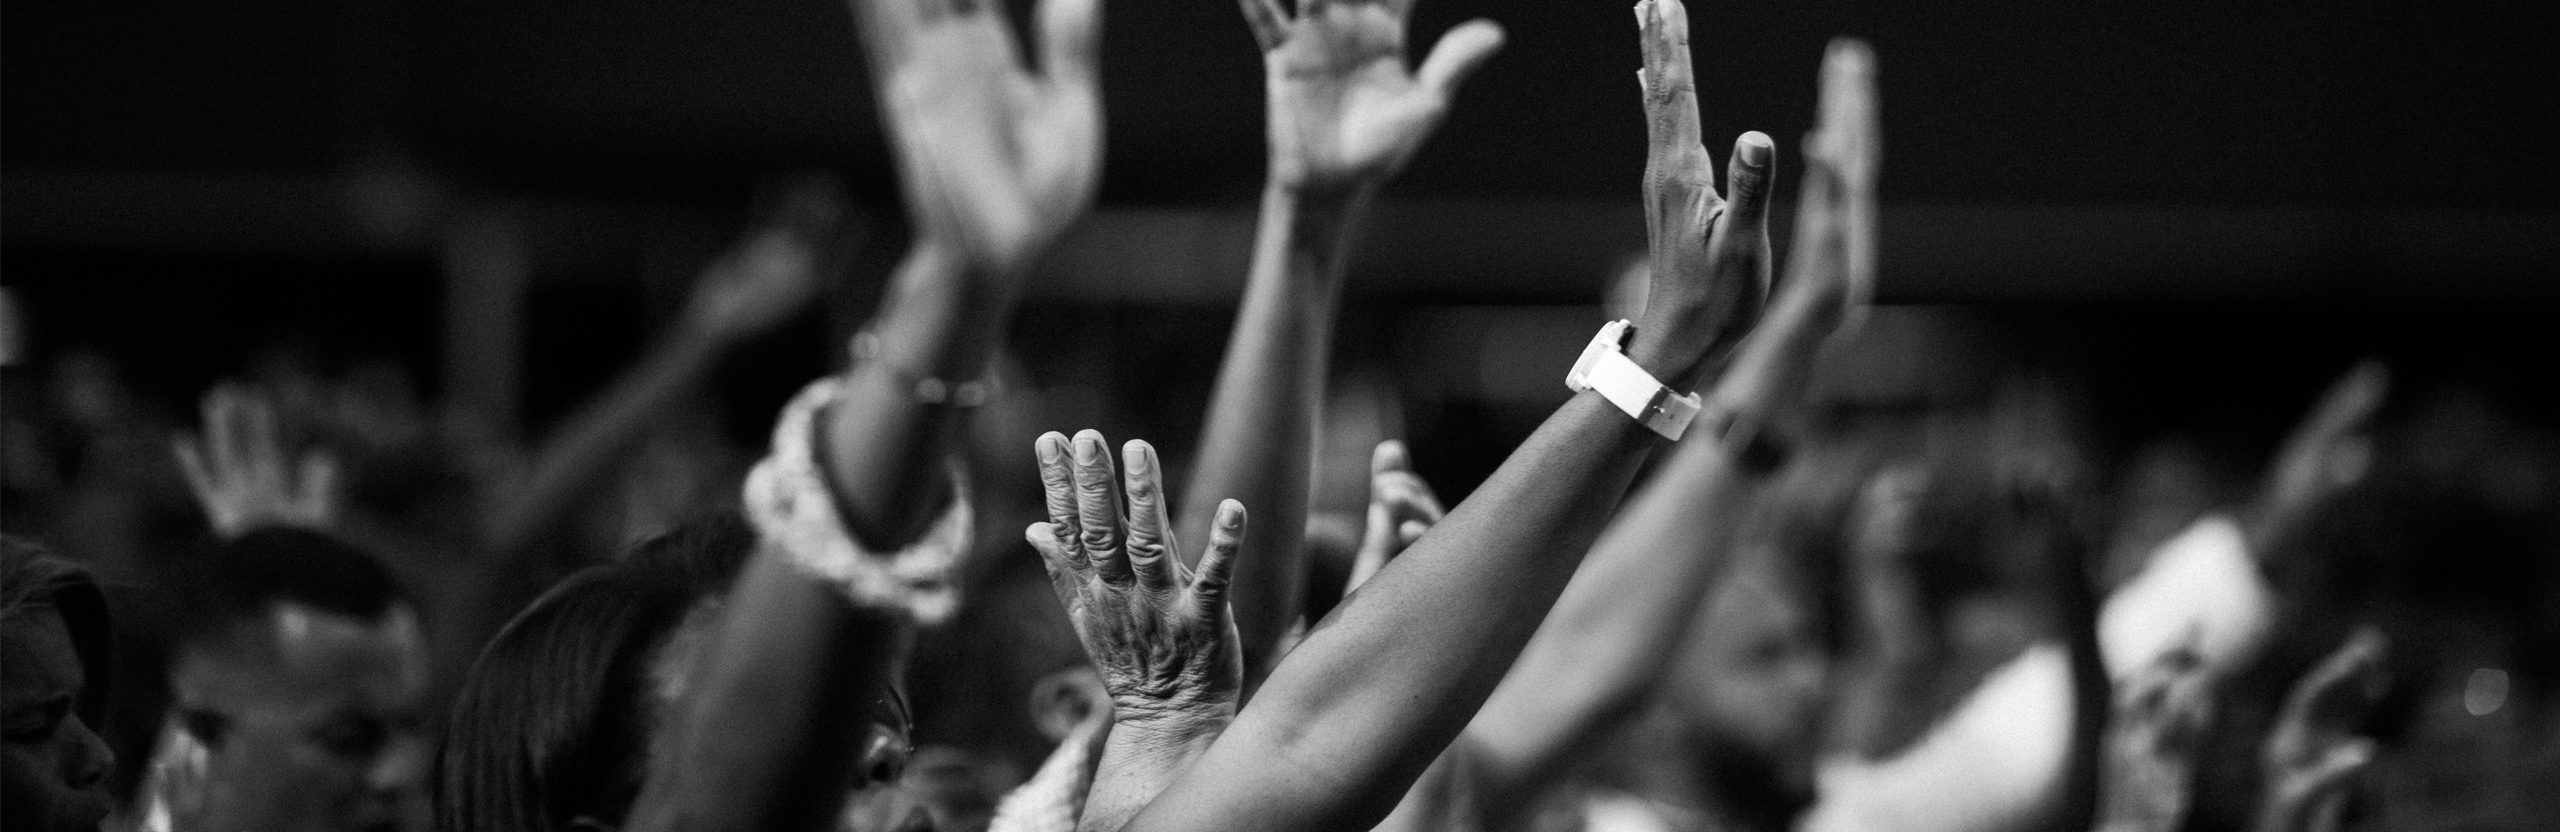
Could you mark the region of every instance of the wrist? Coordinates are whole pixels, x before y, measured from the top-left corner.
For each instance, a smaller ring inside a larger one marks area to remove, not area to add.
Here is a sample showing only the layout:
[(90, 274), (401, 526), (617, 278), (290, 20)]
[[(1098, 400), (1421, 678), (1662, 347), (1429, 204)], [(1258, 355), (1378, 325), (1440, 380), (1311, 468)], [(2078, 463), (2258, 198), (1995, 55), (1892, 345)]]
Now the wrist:
[(901, 358), (912, 372), (944, 378), (976, 378), (982, 371), (1009, 318), (1014, 298), (993, 278), (950, 245), (919, 239), (901, 262), (887, 296), (867, 329), (877, 337), (880, 348), (887, 354)]
[(1356, 213), (1365, 207), (1376, 191), (1376, 182), (1364, 180), (1336, 183), (1314, 183), (1298, 177), (1274, 176), (1267, 180), (1264, 192), (1264, 205), (1266, 210), (1283, 203), (1303, 221), (1323, 223), (1336, 226), (1347, 225)]
[(1135, 703), (1115, 701), (1111, 741), (1136, 750), (1166, 753), (1180, 753), (1205, 746), (1216, 739), (1233, 717), (1235, 708), (1206, 702), (1176, 704), (1159, 702)]

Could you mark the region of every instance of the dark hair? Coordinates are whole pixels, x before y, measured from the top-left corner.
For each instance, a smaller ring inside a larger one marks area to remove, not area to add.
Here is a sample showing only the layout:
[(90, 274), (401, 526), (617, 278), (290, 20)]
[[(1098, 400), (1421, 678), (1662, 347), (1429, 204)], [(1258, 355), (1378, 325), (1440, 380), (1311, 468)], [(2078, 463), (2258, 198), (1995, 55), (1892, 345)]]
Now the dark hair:
[(618, 828), (644, 777), (653, 703), (651, 669), (658, 650), (699, 601), (725, 593), (757, 545), (753, 531), (734, 513), (695, 520), (639, 545), (620, 562), (582, 569), (545, 593), (506, 626), (480, 655), (459, 692), (436, 765), (435, 828), (443, 832), (542, 832), (565, 829), (581, 817)]
[(328, 534), (302, 528), (269, 525), (211, 545), (180, 565), (178, 616), (170, 642), (181, 650), (203, 639), (221, 637), (240, 623), (264, 621), (274, 604), (291, 603), (368, 622), (381, 622), (393, 608), (406, 602), (407, 597), (384, 563), (367, 552)]
[(98, 581), (83, 567), (53, 556), (37, 544), (15, 537), (0, 535), (0, 623), (45, 607), (60, 613), (86, 678), (75, 708), (84, 722), (93, 727), (102, 726), (111, 676), (112, 631), (106, 597)]

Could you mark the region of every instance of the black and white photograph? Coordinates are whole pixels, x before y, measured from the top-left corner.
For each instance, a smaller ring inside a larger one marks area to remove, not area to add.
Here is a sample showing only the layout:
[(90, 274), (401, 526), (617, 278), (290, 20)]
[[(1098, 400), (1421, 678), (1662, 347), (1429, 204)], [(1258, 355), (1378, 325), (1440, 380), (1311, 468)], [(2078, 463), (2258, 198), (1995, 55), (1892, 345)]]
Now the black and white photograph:
[(0, 832), (2530, 832), (2560, 829), (2560, 48), (2529, 4), (1633, 0), (0, 0)]

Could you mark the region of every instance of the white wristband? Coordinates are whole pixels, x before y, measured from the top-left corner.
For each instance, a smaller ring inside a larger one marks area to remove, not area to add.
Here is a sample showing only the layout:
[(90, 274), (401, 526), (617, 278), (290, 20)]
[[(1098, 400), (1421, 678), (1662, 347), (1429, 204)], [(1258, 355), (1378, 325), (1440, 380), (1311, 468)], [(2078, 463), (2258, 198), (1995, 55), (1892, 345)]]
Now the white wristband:
[(1632, 322), (1621, 319), (1603, 326), (1580, 356), (1567, 377), (1567, 385), (1575, 391), (1594, 390), (1650, 430), (1669, 439), (1678, 440), (1703, 406), (1697, 393), (1676, 394), (1625, 355), (1622, 348), (1635, 332)]

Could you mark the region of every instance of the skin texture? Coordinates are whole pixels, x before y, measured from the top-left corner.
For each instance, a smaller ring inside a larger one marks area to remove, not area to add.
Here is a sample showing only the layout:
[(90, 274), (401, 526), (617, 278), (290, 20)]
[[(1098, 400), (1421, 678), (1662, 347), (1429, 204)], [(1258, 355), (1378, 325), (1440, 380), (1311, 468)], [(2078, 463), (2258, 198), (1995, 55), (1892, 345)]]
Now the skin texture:
[(1306, 575), (1304, 533), (1316, 414), (1321, 411), (1333, 328), (1342, 295), (1345, 239), (1369, 198), (1406, 163), (1440, 123), (1460, 83), (1501, 46), (1501, 29), (1486, 20), (1469, 21), (1445, 34), (1418, 68), (1409, 67), (1405, 36), (1412, 0), (1310, 0), (1289, 11), (1276, 0), (1239, 0), (1264, 59), (1269, 165), (1248, 283), (1210, 404), (1201, 443), (1202, 456), (1184, 496), (1179, 529), (1196, 540), (1210, 533), (1215, 508), (1224, 498), (1244, 502), (1266, 520), (1240, 554), (1235, 613), (1241, 637), (1247, 698), (1271, 669), (1302, 614)]
[[(1358, 829), (1376, 824), (1465, 724), (1535, 629), (1658, 439), (1595, 394), (1574, 396), (1512, 455), (1473, 495), (1309, 632), (1207, 752), (1123, 827), (1133, 829)], [(1749, 317), (1705, 309), (1711, 298), (1753, 294), (1760, 284), (1707, 286), (1734, 280), (1735, 271), (1695, 267), (1715, 260), (1679, 252), (1676, 261), (1655, 263), (1650, 305), (1630, 356), (1658, 379), (1687, 379), (1704, 364), (1713, 346), (1740, 337), (1726, 329)], [(1751, 219), (1765, 212), (1768, 155), (1765, 143), (1741, 155), (1757, 164), (1736, 182), (1738, 206), (1711, 218), (1691, 212), (1655, 227), (1714, 250), (1750, 249)], [(1650, 98), (1648, 104), (1685, 104), (1687, 114), (1659, 113), (1657, 124), (1695, 126), (1694, 98), (1686, 86), (1685, 52), (1675, 94)], [(1247, 6), (1258, 32), (1270, 33), (1271, 6)], [(1319, 2), (1299, 17), (1346, 13)], [(1667, 38), (1668, 27), (1651, 26), (1653, 39)]]
[(380, 624), (283, 603), (263, 622), (244, 626), (224, 640), (190, 649), (178, 657), (172, 676), (175, 705), (154, 765), (155, 793), (166, 800), (175, 828), (294, 830), (383, 830), (420, 828), (424, 820), (424, 774), (431, 741), (421, 724), (429, 661), (414, 613), (397, 607)]
[[(879, 350), (846, 371), (843, 396), (820, 417), (816, 451), (848, 531), (867, 551), (892, 552), (921, 537), (953, 495), (945, 471), (959, 410), (919, 397), (920, 378), (967, 381), (983, 376), (1031, 262), (1089, 208), (1101, 155), (1099, 94), (1095, 84), (1096, 0), (1045, 0), (1038, 11), (1040, 68), (1027, 69), (1000, 8), (897, 0), (860, 0), (850, 4), (868, 52), (917, 239), (870, 328)], [(905, 722), (874, 707), (844, 707), (892, 684), (911, 626), (897, 611), (857, 607), (835, 586), (802, 571), (768, 548), (750, 562), (718, 627), (694, 697), (673, 723), (676, 751), (654, 761), (628, 825), (635, 829), (829, 830), (839, 823), (849, 787), (896, 775), (897, 762), (884, 760), (874, 726)]]
[(104, 742), (76, 711), (87, 679), (62, 614), (49, 604), (21, 610), (0, 627), (0, 728), (5, 728), (5, 740), (0, 740), (0, 818), (9, 830), (65, 831), (95, 829), (111, 810), (106, 780), (116, 761)]
[[(1783, 594), (1765, 586), (1738, 598), (1719, 580), (1734, 559), (1732, 534), (1769, 486), (1777, 469), (1753, 456), (1754, 446), (1781, 447), (1773, 416), (1793, 403), (1819, 350), (1861, 296), (1848, 265), (1853, 238), (1835, 191), (1851, 182), (1841, 172), (1846, 156), (1873, 152), (1873, 112), (1872, 62), (1861, 43), (1837, 43), (1824, 67), (1825, 153), (1809, 159), (1791, 271), (1766, 319), (1741, 342), (1739, 354), (1713, 387), (1699, 424), (1600, 540), (1512, 671), (1451, 752), (1447, 767), (1466, 769), (1472, 781), (1461, 791), (1417, 787), (1396, 818), (1414, 827), (1454, 812), (1497, 830), (1517, 824), (1535, 796), (1604, 735), (1640, 714), (1639, 704), (1665, 682), (1663, 657), (1688, 645), (1716, 680), (1675, 679), (1664, 692), (1722, 753), (1778, 761), (1787, 747), (1807, 743), (1824, 664), (1802, 632), (1807, 613), (1783, 602)], [(1770, 278), (1764, 212), (1752, 206), (1766, 195), (1766, 164), (1736, 178), (1736, 201), (1728, 207), (1702, 179), (1704, 152), (1693, 155), (1694, 131), (1677, 112), (1655, 112), (1656, 152), (1647, 188), (1661, 208), (1654, 266), (1702, 270), (1723, 287), (1765, 286)], [(1676, 4), (1638, 7), (1646, 45), (1648, 105), (1680, 108), (1694, 120), (1694, 104), (1668, 87), (1687, 83), (1686, 22)], [(1663, 237), (1687, 238), (1693, 225), (1706, 224), (1721, 231), (1701, 246), (1663, 245)], [(1767, 778), (1805, 780), (1801, 759)], [(1715, 603), (1709, 625), (1697, 625), (1701, 603)]]
[(1121, 453), (1127, 473), (1125, 492), (1100, 433), (1085, 430), (1071, 442), (1053, 431), (1035, 443), (1051, 520), (1026, 529), (1113, 703), (1113, 725), (1080, 826), (1116, 829), (1213, 741), (1235, 711), (1241, 683), (1241, 658), (1226, 595), (1236, 552), (1245, 536), (1245, 509), (1233, 500), (1222, 503), (1196, 570), (1182, 565), (1162, 495), (1161, 468), (1150, 445), (1132, 440)]

